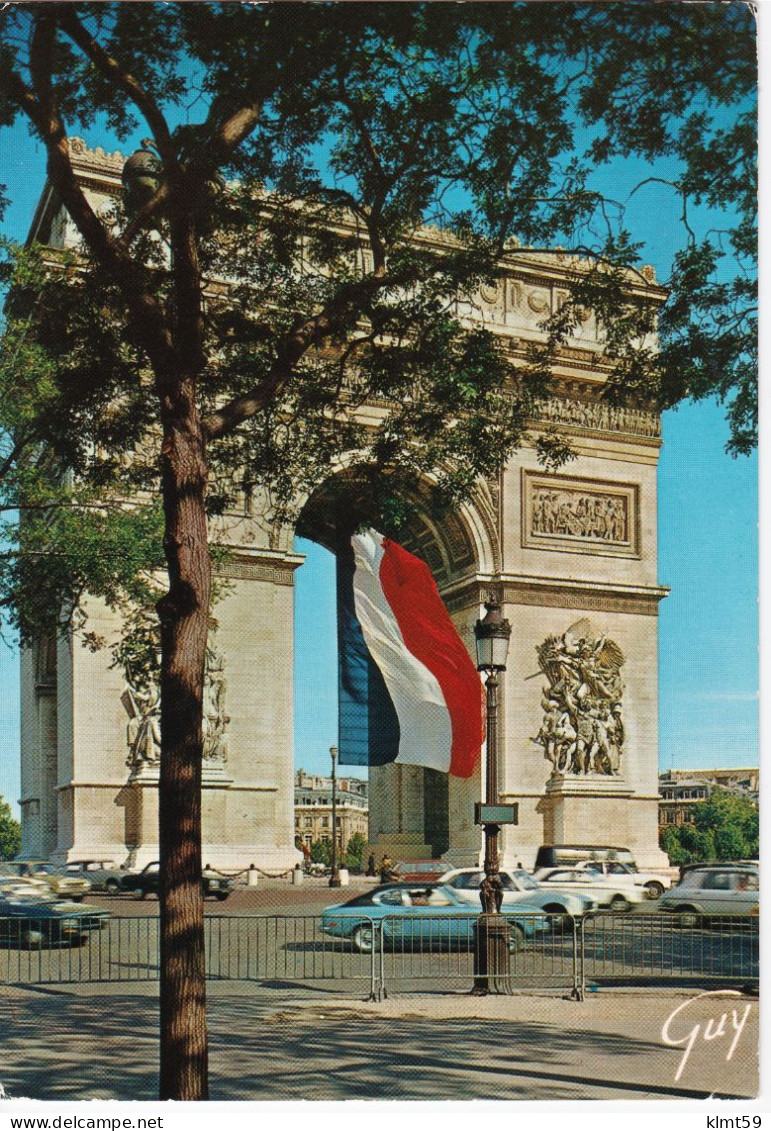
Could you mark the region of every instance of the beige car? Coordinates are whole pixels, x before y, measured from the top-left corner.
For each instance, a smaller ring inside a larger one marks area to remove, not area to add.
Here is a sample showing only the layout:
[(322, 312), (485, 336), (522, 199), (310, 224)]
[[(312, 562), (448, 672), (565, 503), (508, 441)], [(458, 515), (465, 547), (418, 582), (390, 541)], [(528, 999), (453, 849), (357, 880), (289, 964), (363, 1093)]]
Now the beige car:
[(92, 888), (90, 882), (80, 876), (70, 876), (45, 861), (28, 860), (30, 861), (13, 861), (0, 864), (0, 886), (9, 886), (4, 881), (25, 883), (42, 891), (49, 891), (59, 898), (77, 902), (81, 902)]

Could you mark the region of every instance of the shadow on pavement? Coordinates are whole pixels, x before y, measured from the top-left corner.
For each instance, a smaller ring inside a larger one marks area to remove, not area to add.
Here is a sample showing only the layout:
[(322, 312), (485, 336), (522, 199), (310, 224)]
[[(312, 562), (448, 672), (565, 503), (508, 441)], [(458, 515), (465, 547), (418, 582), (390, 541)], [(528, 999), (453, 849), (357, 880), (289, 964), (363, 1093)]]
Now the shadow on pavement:
[[(549, 1022), (412, 1017), (385, 1017), (374, 1012), (358, 1015), (355, 1001), (347, 1007), (320, 999), (299, 1009), (286, 1000), (224, 995), (213, 995), (209, 1001), (211, 1096), (223, 1100), (463, 1099), (536, 1100), (691, 1098), (707, 1096), (702, 1077), (673, 1083), (683, 1049), (663, 1047), (657, 1030), (631, 1036), (626, 1032), (602, 1032), (576, 1017), (576, 1023)], [(125, 993), (80, 997), (61, 992), (0, 995), (4, 1039), (0, 1080), (9, 1099), (28, 1097), (41, 1100), (155, 1099), (157, 1083), (157, 1001)], [(734, 1085), (718, 1094), (749, 1098), (754, 1090), (755, 1069), (736, 1064), (731, 1071), (710, 1078), (714, 1093), (727, 1081)]]

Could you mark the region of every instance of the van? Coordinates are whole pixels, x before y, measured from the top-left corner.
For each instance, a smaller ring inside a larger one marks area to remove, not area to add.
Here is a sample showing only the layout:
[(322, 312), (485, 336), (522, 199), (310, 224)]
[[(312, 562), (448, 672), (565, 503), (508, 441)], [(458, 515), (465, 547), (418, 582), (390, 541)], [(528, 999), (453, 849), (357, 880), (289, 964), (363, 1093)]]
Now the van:
[(636, 870), (636, 865), (633, 854), (629, 848), (598, 845), (543, 845), (538, 849), (533, 871), (549, 868), (560, 867), (570, 867), (586, 861), (618, 861)]

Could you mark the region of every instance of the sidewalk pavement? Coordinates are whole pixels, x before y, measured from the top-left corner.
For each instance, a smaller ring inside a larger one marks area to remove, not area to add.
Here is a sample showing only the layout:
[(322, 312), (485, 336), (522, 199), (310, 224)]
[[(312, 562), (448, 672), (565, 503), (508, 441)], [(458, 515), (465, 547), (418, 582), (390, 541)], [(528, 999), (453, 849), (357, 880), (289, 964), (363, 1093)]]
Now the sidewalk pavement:
[[(733, 995), (696, 997), (697, 991), (603, 991), (579, 1002), (536, 995), (472, 997), (459, 992), (365, 1002), (320, 994), (299, 1000), (230, 985), (209, 990), (211, 1099), (224, 1100), (444, 1100), (695, 1099), (717, 1094), (728, 1098), (753, 1097), (758, 1090), (758, 999)], [(104, 987), (0, 988), (0, 1081), (10, 1102), (21, 1097), (59, 1101), (100, 1099), (151, 1100), (156, 1097), (158, 1046), (157, 986), (147, 985), (106, 993)], [(661, 1030), (676, 1009), (665, 1036), (679, 1044), (667, 1046)]]

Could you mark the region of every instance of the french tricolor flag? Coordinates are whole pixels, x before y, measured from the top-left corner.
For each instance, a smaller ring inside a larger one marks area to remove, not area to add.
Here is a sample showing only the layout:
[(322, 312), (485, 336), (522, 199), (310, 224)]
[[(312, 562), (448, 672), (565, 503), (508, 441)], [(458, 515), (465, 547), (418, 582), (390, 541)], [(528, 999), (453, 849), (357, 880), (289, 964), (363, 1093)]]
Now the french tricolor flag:
[(478, 673), (444, 606), (428, 566), (396, 543), (372, 530), (366, 530), (338, 548), (337, 563), (339, 674), (339, 744), (341, 764), (381, 765), (393, 762), (426, 766), (465, 778), (472, 775), (483, 740), (482, 686)]

